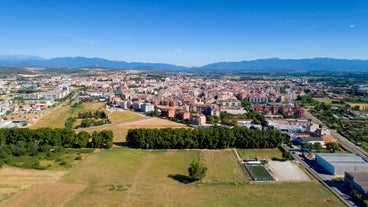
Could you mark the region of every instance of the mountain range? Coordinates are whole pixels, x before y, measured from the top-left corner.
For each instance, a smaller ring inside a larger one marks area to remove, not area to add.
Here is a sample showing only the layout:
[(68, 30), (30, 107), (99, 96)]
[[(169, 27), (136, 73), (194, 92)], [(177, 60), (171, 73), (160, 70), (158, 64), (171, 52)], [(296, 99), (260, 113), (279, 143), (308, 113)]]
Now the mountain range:
[(35, 56), (21, 55), (0, 55), (0, 66), (11, 67), (48, 67), (65, 68), (96, 67), (118, 69), (157, 69), (175, 71), (186, 71), (191, 72), (195, 71), (216, 72), (259, 72), (282, 71), (364, 71), (368, 71), (368, 60), (361, 60), (357, 59), (353, 60), (347, 59), (321, 58), (299, 59), (281, 59), (277, 58), (261, 59), (247, 61), (231, 62), (218, 62), (199, 67), (187, 67), (162, 63), (154, 63), (132, 62), (109, 60), (101, 58), (71, 57), (60, 57), (48, 59)]

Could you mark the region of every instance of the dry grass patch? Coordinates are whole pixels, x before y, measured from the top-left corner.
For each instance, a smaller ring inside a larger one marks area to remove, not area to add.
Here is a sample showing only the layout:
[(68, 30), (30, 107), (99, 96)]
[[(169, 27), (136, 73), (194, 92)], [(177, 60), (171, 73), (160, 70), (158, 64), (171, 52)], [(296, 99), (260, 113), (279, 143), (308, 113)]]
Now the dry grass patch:
[(44, 127), (59, 128), (63, 128), (65, 123), (65, 121), (69, 116), (68, 110), (69, 111), (70, 110), (70, 106), (68, 105), (64, 105), (62, 106), (61, 106), (56, 109), (52, 109), (49, 111), (31, 126), (28, 128), (35, 129)]
[(150, 118), (146, 119), (133, 122), (125, 123), (121, 124), (121, 126), (126, 126), (130, 128), (165, 128), (169, 127), (174, 128), (184, 128), (188, 127), (184, 124), (182, 124), (171, 121), (165, 119), (157, 118)]
[(35, 129), (44, 127), (57, 128), (62, 128), (65, 126), (65, 122), (68, 117), (76, 116), (79, 112), (94, 111), (99, 110), (99, 109), (103, 110), (104, 108), (105, 103), (99, 102), (93, 103), (95, 102), (85, 102), (80, 105), (81, 106), (75, 107), (71, 107), (71, 105), (65, 104), (55, 109), (52, 109), (48, 112), (30, 127), (31, 129)]
[(83, 109), (83, 111), (89, 111), (104, 110), (105, 108), (106, 103), (104, 102), (84, 102), (82, 103)]
[(347, 103), (352, 107), (357, 106), (361, 107), (358, 109), (362, 111), (364, 110), (368, 110), (368, 103), (349, 103), (351, 102)]
[[(124, 148), (117, 148), (110, 150), (102, 150), (89, 156), (85, 161), (72, 170), (60, 180), (64, 183), (74, 183), (87, 185), (87, 188), (72, 199), (64, 206), (174, 206), (303, 206), (307, 203), (310, 206), (344, 206), (339, 200), (320, 184), (316, 182), (308, 183), (258, 184), (245, 183), (236, 185), (227, 183), (232, 181), (234, 165), (232, 162), (236, 162), (236, 158), (231, 159), (231, 150), (205, 150), (136, 150)], [(198, 158), (200, 156), (208, 168), (208, 177), (214, 177), (218, 180), (208, 180), (201, 184), (196, 183), (186, 184), (179, 179), (188, 175), (188, 168), (191, 161)], [(231, 168), (223, 170), (219, 168)]]
[(53, 183), (57, 182), (60, 178), (62, 176), (67, 172), (65, 171), (55, 171), (43, 170), (41, 171), (39, 170), (23, 169), (5, 166), (0, 169), (0, 202), (10, 197), (19, 192), (23, 191), (36, 184), (49, 183)]
[(332, 104), (332, 100), (330, 98), (326, 97), (322, 98), (313, 98), (314, 100), (328, 104)]
[(129, 129), (134, 128), (165, 128), (169, 127), (174, 128), (186, 128), (187, 126), (183, 124), (176, 123), (168, 120), (156, 118), (145, 118), (142, 120), (134, 121), (117, 124), (99, 126), (95, 127), (85, 128), (78, 129), (77, 131), (85, 131), (91, 133), (94, 131), (98, 131), (109, 130), (113, 131), (114, 137), (114, 142), (126, 142), (126, 136)]
[(1, 206), (5, 206), (9, 207), (13, 206), (15, 207), (20, 206), (25, 207), (29, 206), (46, 207), (51, 207), (49, 206), (58, 207), (65, 206), (66, 203), (72, 199), (78, 193), (84, 190), (85, 186), (81, 185), (61, 184), (40, 184), (34, 186), (26, 192), (12, 198), (1, 204)]
[(208, 169), (207, 174), (203, 182), (208, 182), (212, 183), (221, 182), (229, 183), (234, 182), (247, 182), (248, 180), (244, 175), (244, 173), (237, 161), (235, 154), (234, 156), (234, 151), (229, 149), (230, 150), (201, 150), (201, 157), (202, 157), (201, 161)]
[(143, 115), (136, 112), (128, 111), (113, 111), (108, 115), (110, 120), (113, 124), (117, 123), (130, 121), (134, 121), (146, 118)]

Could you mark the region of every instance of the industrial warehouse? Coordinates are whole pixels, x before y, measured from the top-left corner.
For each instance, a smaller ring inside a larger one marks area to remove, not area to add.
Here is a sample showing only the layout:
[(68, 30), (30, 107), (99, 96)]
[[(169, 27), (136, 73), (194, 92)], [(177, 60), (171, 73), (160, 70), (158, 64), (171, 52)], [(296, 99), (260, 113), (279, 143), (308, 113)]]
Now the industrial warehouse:
[(315, 159), (318, 165), (319, 165), (329, 173), (329, 174), (343, 177), (345, 172), (368, 172), (368, 163), (359, 156), (355, 154), (349, 153), (317, 153), (315, 157)]

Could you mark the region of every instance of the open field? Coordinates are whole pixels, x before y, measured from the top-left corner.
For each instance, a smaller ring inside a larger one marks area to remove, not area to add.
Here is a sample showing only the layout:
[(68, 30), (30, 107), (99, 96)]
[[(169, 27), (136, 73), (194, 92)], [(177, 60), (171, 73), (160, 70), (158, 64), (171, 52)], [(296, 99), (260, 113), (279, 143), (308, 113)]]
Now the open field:
[(332, 100), (330, 98), (326, 97), (322, 98), (313, 98), (314, 100), (328, 104), (331, 104), (332, 102)]
[[(310, 206), (343, 206), (338, 199), (317, 182), (302, 183), (262, 184), (251, 184), (247, 182), (236, 185), (229, 183), (233, 181), (235, 167), (238, 181), (247, 179), (240, 173), (241, 169), (236, 160), (235, 156), (231, 150), (139, 150), (124, 148), (115, 148), (108, 150), (99, 150), (92, 154), (85, 160), (66, 174), (54, 185), (42, 185), (39, 193), (31, 193), (32, 189), (18, 194), (7, 202), (18, 203), (16, 202), (26, 203), (34, 201), (35, 197), (40, 204), (53, 204), (56, 197), (47, 193), (50, 188), (55, 189), (56, 193), (67, 199), (64, 206), (302, 206), (306, 204)], [(192, 160), (199, 158), (208, 167), (207, 176), (202, 184), (184, 182), (188, 175), (187, 168)], [(64, 189), (71, 189), (71, 195), (66, 195)], [(2, 182), (7, 182), (5, 178)], [(81, 191), (85, 185), (85, 190)]]
[(256, 158), (265, 159), (275, 157), (280, 159), (282, 158), (282, 154), (280, 150), (276, 148), (272, 148), (274, 149), (237, 149), (239, 156), (244, 159), (247, 158)]
[[(186, 125), (178, 123), (173, 122), (165, 119), (155, 118), (143, 118), (145, 119), (140, 119), (136, 121), (129, 121), (118, 124), (105, 125), (101, 126), (88, 128), (80, 129), (77, 131), (82, 130), (90, 133), (94, 131), (111, 130), (113, 131), (114, 135), (114, 142), (125, 142), (126, 140), (126, 136), (129, 129), (134, 128), (165, 128), (169, 127), (174, 128), (180, 128), (187, 127)], [(134, 112), (129, 112), (132, 113), (136, 113)]]
[(200, 150), (200, 157), (202, 157), (201, 161), (208, 169), (207, 174), (203, 182), (207, 183), (220, 182), (239, 182), (243, 183), (248, 181), (239, 165), (235, 155), (234, 156), (234, 151), (229, 149), (230, 150)]
[(56, 128), (63, 128), (65, 123), (65, 120), (69, 117), (75, 116), (80, 112), (91, 111), (95, 111), (99, 109), (104, 109), (104, 105), (105, 103), (98, 102), (94, 103), (90, 102), (82, 103), (82, 104), (83, 105), (75, 107), (71, 107), (71, 105), (64, 104), (61, 106), (54, 109), (52, 109), (48, 112), (35, 123), (29, 127), (33, 129), (45, 127)]
[(24, 193), (14, 197), (4, 202), (1, 206), (11, 207), (12, 206), (16, 207), (18, 206), (27, 207), (31, 207), (35, 206), (40, 207), (59, 207), (64, 206), (69, 201), (73, 199), (76, 194), (84, 190), (85, 186), (81, 185), (65, 184), (39, 184), (31, 187), (28, 191)]
[(368, 110), (368, 103), (349, 103), (351, 102), (347, 103), (348, 104), (352, 107), (356, 106), (360, 106), (360, 111), (364, 111)]
[[(39, 170), (25, 169), (3, 166), (0, 170), (0, 202), (10, 197), (15, 195), (17, 193), (22, 192), (30, 188), (32, 185), (50, 183), (56, 183), (60, 178), (62, 176), (67, 172), (65, 171), (59, 171)], [(10, 206), (8, 205), (0, 205), (3, 206)]]
[(118, 123), (130, 121), (134, 121), (146, 118), (144, 116), (144, 115), (134, 112), (130, 111), (125, 110), (127, 111), (114, 111), (109, 113), (108, 115), (110, 120), (113, 124)]

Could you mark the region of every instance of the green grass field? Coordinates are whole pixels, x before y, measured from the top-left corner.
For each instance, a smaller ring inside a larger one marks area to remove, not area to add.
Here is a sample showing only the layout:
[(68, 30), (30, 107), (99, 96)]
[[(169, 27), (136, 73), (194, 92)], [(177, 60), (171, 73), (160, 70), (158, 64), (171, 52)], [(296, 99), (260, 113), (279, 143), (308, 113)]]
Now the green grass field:
[(268, 149), (237, 149), (237, 151), (240, 157), (244, 159), (245, 158), (262, 158), (260, 159), (276, 157), (281, 159), (282, 158), (282, 154), (280, 150), (276, 148)]
[[(73, 200), (69, 201), (65, 206), (189, 206), (306, 206), (344, 206), (341, 202), (318, 182), (303, 183), (261, 184), (250, 184), (246, 182), (236, 185), (229, 183), (233, 181), (234, 173), (236, 167), (238, 179), (246, 180), (241, 173), (241, 168), (236, 163), (236, 157), (232, 158), (231, 150), (182, 150), (156, 151), (136, 150), (124, 148), (116, 148), (109, 150), (101, 150), (92, 154), (78, 166), (72, 169), (60, 181), (65, 184), (81, 184), (87, 186), (85, 190), (75, 196)], [(180, 181), (188, 175), (187, 169), (191, 161), (199, 156), (208, 169), (207, 176), (202, 184), (198, 183), (186, 184)]]
[[(70, 195), (62, 206), (257, 206), (306, 206), (344, 206), (341, 202), (318, 182), (257, 184), (246, 182), (233, 184), (234, 167), (237, 171), (236, 178), (246, 180), (241, 173), (241, 169), (236, 163), (236, 159), (231, 150), (138, 150), (126, 148), (115, 148), (108, 150), (98, 150), (91, 154), (81, 163), (67, 172), (59, 181), (51, 185), (36, 186), (18, 194), (9, 201), (5, 202), (5, 206), (13, 206), (20, 203), (24, 206), (32, 206), (32, 202), (36, 202), (42, 206), (52, 203), (60, 196)], [(188, 174), (187, 169), (191, 161), (199, 158), (208, 168), (207, 176), (202, 183), (194, 183), (186, 184), (182, 182)], [(46, 192), (54, 192), (58, 188), (58, 193), (51, 194)], [(71, 191), (77, 193), (67, 194)]]

